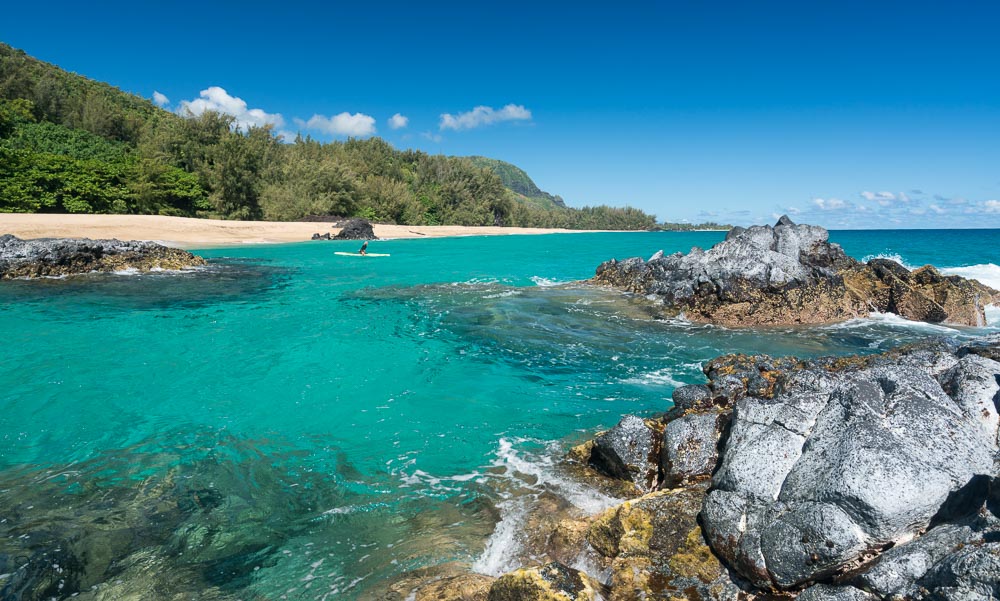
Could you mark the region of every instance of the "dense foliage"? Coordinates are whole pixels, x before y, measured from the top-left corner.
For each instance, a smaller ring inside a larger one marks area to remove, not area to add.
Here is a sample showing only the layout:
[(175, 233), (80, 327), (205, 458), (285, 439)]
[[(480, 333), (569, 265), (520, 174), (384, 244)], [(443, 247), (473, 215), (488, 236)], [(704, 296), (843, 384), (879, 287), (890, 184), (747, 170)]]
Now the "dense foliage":
[(426, 224), (496, 225), (601, 229), (648, 229), (655, 226), (655, 218), (636, 209), (607, 207), (565, 208), (560, 199), (540, 191), (521, 169), (500, 161), (439, 156), (413, 151), (399, 151), (380, 138), (321, 143), (307, 137), (282, 141), (269, 127), (240, 129), (231, 116), (214, 113), (182, 117), (108, 85), (60, 70), (0, 43), (0, 211), (163, 214), (238, 219), (294, 220), (316, 215), (361, 216), (374, 221), (417, 225)]

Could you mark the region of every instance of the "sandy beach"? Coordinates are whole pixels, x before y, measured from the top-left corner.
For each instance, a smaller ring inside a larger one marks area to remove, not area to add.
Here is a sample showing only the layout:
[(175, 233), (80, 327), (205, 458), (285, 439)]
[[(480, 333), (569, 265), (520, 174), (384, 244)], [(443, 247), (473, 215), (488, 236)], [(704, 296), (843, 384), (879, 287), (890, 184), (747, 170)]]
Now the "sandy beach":
[[(185, 248), (197, 248), (251, 244), (282, 243), (309, 241), (314, 233), (339, 233), (339, 228), (323, 222), (293, 222), (231, 221), (147, 215), (21, 214), (0, 214), (0, 234), (12, 234), (23, 239), (51, 237), (114, 238), (125, 240), (151, 240), (170, 246)], [(580, 233), (580, 230), (533, 228), (448, 226), (416, 226), (375, 224), (373, 229), (378, 237), (384, 239), (461, 236), (565, 233)]]

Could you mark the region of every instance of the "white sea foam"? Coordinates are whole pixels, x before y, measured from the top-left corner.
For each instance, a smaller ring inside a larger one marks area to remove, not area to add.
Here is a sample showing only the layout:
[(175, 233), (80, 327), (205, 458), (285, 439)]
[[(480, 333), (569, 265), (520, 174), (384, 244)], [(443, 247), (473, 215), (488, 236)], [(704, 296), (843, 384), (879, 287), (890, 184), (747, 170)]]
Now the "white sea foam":
[(558, 445), (551, 444), (538, 453), (518, 450), (514, 445), (531, 442), (525, 439), (509, 440), (501, 437), (492, 465), (496, 473), (493, 477), (514, 485), (514, 490), (500, 493), (505, 497), (498, 505), (501, 517), (482, 554), (473, 564), (473, 569), (477, 572), (490, 575), (498, 575), (518, 567), (521, 563), (520, 553), (522, 549), (521, 534), (523, 526), (537, 496), (546, 491), (559, 495), (587, 515), (593, 515), (620, 502), (620, 500), (606, 495), (559, 473), (556, 463), (559, 453)]
[(958, 275), (965, 278), (977, 280), (985, 285), (995, 289), (1000, 290), (1000, 266), (991, 263), (960, 267), (941, 268), (940, 272), (946, 275)]
[(873, 312), (868, 317), (852, 319), (844, 322), (823, 326), (822, 329), (833, 330), (846, 330), (870, 327), (875, 324), (882, 324), (897, 327), (902, 327), (945, 335), (955, 335), (959, 330), (942, 325), (919, 321), (910, 320), (896, 314), (888, 313)]
[(984, 307), (987, 326), (996, 327), (1000, 326), (1000, 306), (991, 304)]
[(900, 264), (907, 269), (912, 271), (918, 267), (909, 264), (897, 253), (879, 253), (877, 254), (869, 254), (861, 259), (862, 264), (874, 259), (886, 259), (894, 261)]
[(540, 287), (549, 287), (558, 286), (563, 284), (570, 283), (567, 281), (560, 281), (542, 277), (540, 276), (532, 276), (530, 280)]
[(668, 386), (679, 387), (686, 384), (674, 378), (674, 373), (668, 369), (664, 368), (655, 371), (624, 379), (621, 382), (625, 384), (644, 386)]
[(484, 299), (500, 298), (520, 295), (523, 293), (519, 290), (515, 289), (511, 289), (500, 292), (491, 294), (482, 295)]

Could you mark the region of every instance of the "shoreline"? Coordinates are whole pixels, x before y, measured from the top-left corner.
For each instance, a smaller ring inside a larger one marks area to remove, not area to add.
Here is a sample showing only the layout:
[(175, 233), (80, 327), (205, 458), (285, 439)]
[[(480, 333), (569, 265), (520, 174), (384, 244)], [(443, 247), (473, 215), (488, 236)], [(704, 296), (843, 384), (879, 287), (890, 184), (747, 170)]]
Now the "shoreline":
[[(264, 244), (278, 244), (310, 241), (314, 233), (336, 233), (340, 230), (326, 222), (293, 222), (237, 221), (150, 215), (41, 214), (33, 213), (1, 213), (0, 218), (0, 234), (12, 234), (22, 239), (45, 238), (89, 238), (93, 239), (116, 238), (120, 240), (146, 240), (187, 249)], [(573, 230), (554, 228), (529, 228), (486, 226), (423, 226), (372, 224), (376, 236), (383, 240), (498, 235), (534, 235), (558, 233), (585, 233), (606, 232), (611, 230)]]

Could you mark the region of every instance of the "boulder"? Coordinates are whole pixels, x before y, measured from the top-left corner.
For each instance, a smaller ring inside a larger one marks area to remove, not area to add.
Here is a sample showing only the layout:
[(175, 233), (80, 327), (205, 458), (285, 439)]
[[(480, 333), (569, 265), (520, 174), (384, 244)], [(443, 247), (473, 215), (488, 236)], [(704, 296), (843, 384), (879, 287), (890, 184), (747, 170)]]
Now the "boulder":
[(839, 245), (828, 242), (828, 231), (818, 226), (795, 224), (784, 215), (775, 226), (757, 226), (731, 229), (725, 240), (706, 251), (694, 247), (688, 255), (655, 253), (647, 262), (638, 257), (619, 261), (613, 259), (600, 265), (591, 282), (658, 298), (668, 313), (683, 313), (692, 320), (732, 325), (823, 323), (870, 315), (872, 311), (897, 313), (909, 319), (977, 326), (985, 324), (984, 307), (1000, 293), (978, 282), (955, 276), (944, 276), (929, 266), (911, 272), (900, 264), (880, 258), (862, 264), (847, 256)]
[(68, 275), (93, 272), (107, 272), (131, 269), (146, 271), (153, 269), (173, 270), (207, 264), (204, 259), (182, 250), (146, 241), (122, 241), (114, 239), (39, 239), (23, 240), (9, 234), (0, 236), (0, 279), (25, 278)]
[[(899, 361), (872, 361), (870, 366), (837, 374), (832, 386), (829, 374), (813, 374), (818, 386), (792, 386), (792, 391), (768, 398), (746, 397), (735, 404), (729, 436), (701, 516), (713, 549), (758, 588), (793, 588), (847, 571), (879, 549), (908, 541), (925, 530), (948, 500), (980, 474), (992, 474), (997, 446), (984, 435), (983, 421), (972, 415), (981, 402), (982, 388), (954, 382), (958, 372), (946, 371), (943, 378), (956, 390), (969, 392), (965, 397), (951, 398), (928, 367), (922, 368)], [(969, 364), (968, 369), (990, 369)], [(798, 382), (809, 381), (798, 373)]]
[(736, 600), (740, 589), (730, 580), (728, 571), (706, 544), (697, 519), (706, 486), (701, 484), (687, 488), (659, 491), (609, 509), (596, 517), (587, 534), (588, 540), (599, 555), (610, 561), (611, 601), (677, 598), (715, 600)]
[(604, 598), (604, 587), (597, 581), (583, 572), (558, 563), (550, 563), (539, 567), (525, 568), (500, 576), (490, 587), (488, 601), (597, 601)]
[(608, 476), (633, 482), (638, 490), (645, 493), (653, 490), (659, 482), (659, 458), (662, 441), (663, 423), (655, 420), (647, 420), (631, 415), (626, 415), (616, 426), (596, 437), (589, 458), (590, 465), (602, 473)]
[(343, 224), (341, 231), (333, 238), (341, 240), (377, 240), (372, 225), (368, 220), (357, 218), (349, 220)]
[(331, 240), (331, 233), (327, 232), (323, 234), (318, 233), (314, 233), (311, 238), (311, 240)]
[(720, 412), (688, 414), (667, 422), (664, 431), (661, 460), (663, 475), (663, 486), (671, 488), (708, 477), (714, 471), (718, 458), (718, 443), (722, 432), (728, 424), (729, 418), (728, 414)]

